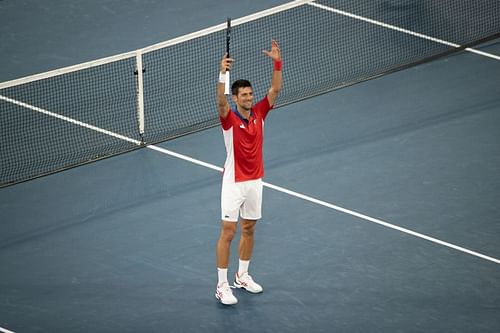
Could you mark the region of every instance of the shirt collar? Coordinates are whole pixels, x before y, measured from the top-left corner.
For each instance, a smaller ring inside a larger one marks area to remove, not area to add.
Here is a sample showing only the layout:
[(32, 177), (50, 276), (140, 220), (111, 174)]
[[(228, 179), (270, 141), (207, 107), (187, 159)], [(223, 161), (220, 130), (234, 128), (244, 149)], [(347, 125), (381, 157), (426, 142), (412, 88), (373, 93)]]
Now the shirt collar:
[[(231, 110), (241, 119), (241, 120), (246, 122), (247, 124), (249, 121), (249, 119), (246, 119), (237, 109), (237, 108)], [(252, 109), (250, 112), (250, 117), (251, 119), (254, 115)]]

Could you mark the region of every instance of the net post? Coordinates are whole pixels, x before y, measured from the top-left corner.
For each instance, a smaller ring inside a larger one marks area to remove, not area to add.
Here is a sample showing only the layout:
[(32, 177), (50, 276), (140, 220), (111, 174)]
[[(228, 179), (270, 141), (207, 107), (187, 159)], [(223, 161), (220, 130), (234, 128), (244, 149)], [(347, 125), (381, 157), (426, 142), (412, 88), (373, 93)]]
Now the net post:
[(137, 77), (137, 116), (138, 122), (139, 134), (141, 138), (141, 144), (144, 144), (144, 96), (143, 75), (144, 71), (143, 67), (142, 58), (142, 54), (141, 50), (136, 50), (136, 59), (137, 71), (136, 69)]

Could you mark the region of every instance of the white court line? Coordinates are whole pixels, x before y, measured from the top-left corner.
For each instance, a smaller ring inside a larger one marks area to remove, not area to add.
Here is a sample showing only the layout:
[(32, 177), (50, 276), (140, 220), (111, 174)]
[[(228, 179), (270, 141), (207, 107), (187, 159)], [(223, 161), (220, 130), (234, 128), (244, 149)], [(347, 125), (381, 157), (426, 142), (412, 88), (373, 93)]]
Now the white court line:
[(381, 225), (385, 227), (389, 228), (438, 244), (475, 256), (487, 260), (500, 264), (500, 260), (450, 243), (405, 228), (397, 226), (381, 220), (335, 205), (326, 202), (321, 200), (317, 199), (274, 185), (268, 183), (264, 183), (265, 186), (301, 199), (329, 208), (336, 210), (343, 213), (357, 217), (361, 219)]
[[(73, 72), (97, 66), (103, 65), (108, 63), (135, 57), (137, 53), (146, 53), (167, 47), (186, 42), (190, 40), (202, 37), (212, 33), (226, 29), (226, 21), (224, 23), (191, 33), (184, 35), (165, 41), (136, 50), (104, 58), (54, 70), (4, 82), (0, 82), (0, 89), (6, 88), (35, 81)], [(304, 5), (315, 0), (295, 0), (284, 4), (268, 9), (243, 17), (232, 20), (232, 26), (236, 26), (242, 24), (271, 15), (287, 10)]]
[[(461, 48), (461, 45), (443, 40), (402, 28), (375, 20), (330, 7), (312, 2), (307, 3), (307, 4), (321, 9), (362, 21), (379, 26), (414, 36), (420, 38), (435, 42), (441, 44), (456, 48)], [(463, 50), (473, 53), (491, 58), (496, 60), (500, 60), (500, 56), (499, 56), (470, 48), (466, 48)]]
[[(79, 64), (53, 70), (16, 79), (10, 81), (0, 82), (0, 89), (6, 88), (56, 76), (93, 67), (98, 66), (117, 61), (135, 57), (137, 53), (147, 53), (152, 51), (181, 43), (219, 31), (226, 29), (226, 23), (222, 23), (208, 28), (152, 45), (136, 50)], [(309, 5), (339, 14), (398, 31), (446, 45), (457, 48), (461, 47), (460, 45), (435, 38), (421, 34), (381, 22), (319, 4), (315, 3), (314, 0), (295, 0), (284, 4), (233, 20), (231, 25), (236, 26), (242, 24), (271, 15), (300, 6)], [(466, 51), (498, 60), (500, 60), (500, 57), (492, 54), (466, 47)]]
[(141, 142), (113, 132), (91, 125), (74, 119), (69, 117), (63, 116), (29, 104), (15, 100), (5, 96), (0, 95), (0, 99), (11, 103), (52, 117), (86, 128), (110, 136), (139, 145), (141, 144)]
[[(339, 206), (293, 191), (265, 182), (264, 186), (289, 195), (353, 216), (374, 223), (432, 242), (465, 253), (500, 264), (500, 260), (438, 239), (404, 228), (392, 224)], [(0, 95), (0, 99), (56, 118), (65, 121), (88, 128), (113, 137), (140, 145), (141, 142), (110, 131), (93, 126), (73, 119), (68, 117), (62, 116), (34, 106), (8, 98), (4, 96)], [(145, 147), (161, 153), (201, 166), (220, 172), (224, 169), (206, 162), (153, 145), (149, 145)]]
[(480, 55), (491, 58), (496, 60), (500, 60), (500, 56), (498, 56), (493, 54), (478, 50), (470, 48), (465, 48), (465, 52), (466, 51)]
[[(449, 248), (500, 264), (500, 260), (453, 244), (448, 242), (443, 241), (436, 238), (401, 227), (345, 208), (321, 200), (278, 186), (265, 182), (263, 185), (269, 188), (289, 195), (297, 198), (317, 204), (373, 223), (374, 223), (429, 241)], [(162, 148), (155, 146), (148, 146), (146, 147), (162, 153), (205, 167), (221, 172), (223, 169), (209, 163), (195, 159), (191, 157), (181, 154)]]
[(212, 164), (195, 159), (182, 154), (176, 153), (172, 151), (156, 146), (152, 145), (148, 145), (147, 148), (157, 151), (161, 153), (169, 155), (173, 157), (187, 161), (191, 163), (199, 165), (216, 171), (222, 172), (223, 168), (216, 166)]
[(0, 332), (7, 333), (16, 333), (14, 332), (4, 328), (0, 327)]

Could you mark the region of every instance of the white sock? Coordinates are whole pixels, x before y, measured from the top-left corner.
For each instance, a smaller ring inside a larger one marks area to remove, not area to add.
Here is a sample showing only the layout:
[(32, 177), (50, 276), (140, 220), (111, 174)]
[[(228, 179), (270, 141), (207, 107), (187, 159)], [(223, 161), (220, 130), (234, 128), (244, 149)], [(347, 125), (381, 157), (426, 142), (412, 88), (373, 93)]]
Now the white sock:
[(217, 268), (218, 274), (218, 286), (220, 286), (223, 282), (228, 283), (227, 277), (227, 273), (228, 269), (226, 268)]
[(240, 277), (243, 273), (248, 272), (249, 265), (250, 261), (248, 260), (241, 260), (240, 258), (239, 263), (238, 274)]

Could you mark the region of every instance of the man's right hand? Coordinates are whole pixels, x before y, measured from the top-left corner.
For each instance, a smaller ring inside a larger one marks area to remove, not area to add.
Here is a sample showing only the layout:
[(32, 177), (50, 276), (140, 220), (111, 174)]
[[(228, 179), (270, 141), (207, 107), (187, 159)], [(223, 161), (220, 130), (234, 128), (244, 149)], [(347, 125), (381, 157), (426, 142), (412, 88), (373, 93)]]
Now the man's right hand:
[(225, 53), (223, 59), (221, 60), (220, 67), (220, 72), (223, 74), (230, 70), (233, 60), (233, 59), (228, 57), (227, 53)]
[[(230, 107), (226, 97), (224, 93), (224, 89), (225, 87), (224, 82), (218, 81), (217, 88), (217, 95), (218, 113), (222, 118), (226, 118), (229, 112)], [(225, 53), (221, 61), (220, 66), (220, 73), (224, 75), (230, 70), (233, 60), (233, 59), (228, 57), (227, 53)]]

